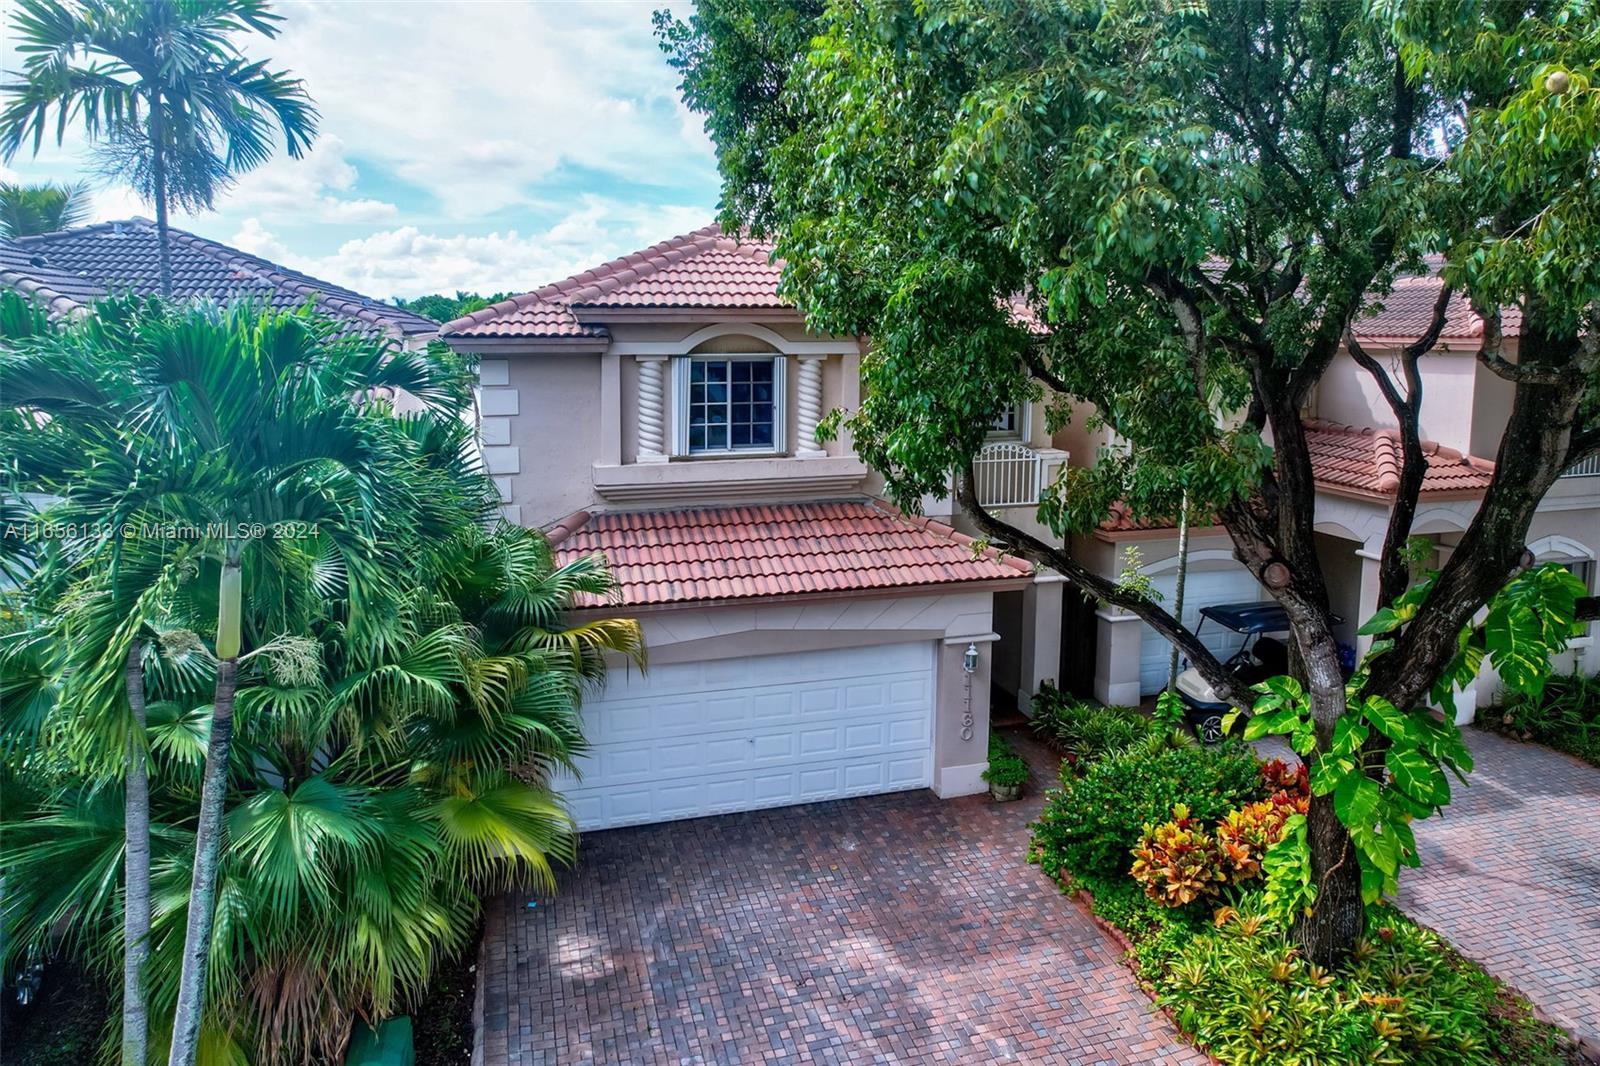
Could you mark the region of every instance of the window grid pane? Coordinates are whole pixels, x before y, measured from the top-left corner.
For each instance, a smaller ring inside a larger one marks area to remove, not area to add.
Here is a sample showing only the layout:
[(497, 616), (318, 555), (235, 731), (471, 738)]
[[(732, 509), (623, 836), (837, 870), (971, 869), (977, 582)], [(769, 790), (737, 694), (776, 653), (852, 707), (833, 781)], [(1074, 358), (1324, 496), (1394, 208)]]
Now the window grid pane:
[(775, 442), (775, 360), (693, 360), (690, 366), (688, 404), (688, 445), (691, 453), (745, 449), (771, 449)]

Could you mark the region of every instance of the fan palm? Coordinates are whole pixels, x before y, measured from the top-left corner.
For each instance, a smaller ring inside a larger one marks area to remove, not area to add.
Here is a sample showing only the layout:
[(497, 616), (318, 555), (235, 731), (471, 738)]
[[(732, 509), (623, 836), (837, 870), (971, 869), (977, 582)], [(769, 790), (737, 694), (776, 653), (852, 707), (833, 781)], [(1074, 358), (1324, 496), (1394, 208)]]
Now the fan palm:
[[(151, 576), (132, 615), (107, 610), (93, 615), (107, 639), (84, 643), (94, 651), (75, 675), (87, 707), (115, 705), (103, 679), (127, 677), (127, 658), (158, 587), (173, 596), (182, 575), (191, 618), (211, 604), (215, 669), (170, 1062), (190, 1064), (196, 1055), (212, 944), (218, 866), (239, 668), (246, 649), (304, 629), (323, 596), (348, 601), (347, 630), (359, 639), (383, 634), (396, 596), (395, 565), (418, 554), (491, 506), (482, 480), (467, 471), (456, 394), (433, 359), (339, 330), (311, 314), (111, 300), (88, 320), (59, 333), (23, 337), (0, 356), (0, 389), (13, 409), (34, 415), (12, 420), (18, 475), (27, 487), (54, 494), (78, 521), (149, 532), (154, 541), (92, 538), (56, 549), (76, 566), (107, 564), (115, 570), (133, 556), (146, 561)], [(421, 400), (429, 412), (398, 420), (374, 397), (400, 389)], [(448, 455), (424, 456), (417, 441), (443, 443)]]
[(8, 162), (27, 140), (36, 154), (55, 110), (54, 134), (59, 144), (73, 120), (98, 147), (103, 167), (155, 205), (162, 293), (172, 295), (173, 281), (168, 229), (168, 208), (209, 209), (217, 192), (235, 176), (269, 159), (274, 126), (281, 131), (290, 156), (300, 158), (316, 136), (318, 116), (300, 80), (243, 58), (232, 39), (248, 32), (275, 38), (279, 19), (262, 0), (16, 0), (11, 32), (23, 62), (22, 78), (3, 87), (10, 100), (0, 112), (0, 152)]
[(14, 238), (54, 232), (82, 224), (89, 217), (90, 207), (87, 185), (81, 183), (72, 185), (40, 184), (23, 184), (0, 182), (0, 236)]

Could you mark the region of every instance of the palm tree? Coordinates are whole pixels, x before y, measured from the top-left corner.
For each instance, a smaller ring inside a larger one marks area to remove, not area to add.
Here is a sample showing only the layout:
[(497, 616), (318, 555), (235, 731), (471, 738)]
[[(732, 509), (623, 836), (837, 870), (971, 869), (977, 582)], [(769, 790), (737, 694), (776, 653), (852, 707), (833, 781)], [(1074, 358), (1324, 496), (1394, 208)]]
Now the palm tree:
[(0, 182), (0, 236), (14, 238), (54, 232), (80, 225), (88, 218), (91, 207), (86, 184), (21, 184)]
[[(51, 415), (29, 422), (18, 450), (33, 471), (53, 469), (31, 487), (56, 494), (81, 518), (113, 526), (174, 524), (189, 552), (164, 552), (115, 537), (109, 550), (162, 561), (140, 599), (145, 609), (171, 594), (180, 560), (189, 580), (211, 583), (214, 678), (170, 1059), (173, 1064), (193, 1064), (200, 1032), (217, 899), (217, 874), (239, 672), (248, 645), (267, 645), (275, 635), (302, 631), (318, 597), (336, 588), (350, 602), (350, 632), (381, 631), (398, 591), (386, 562), (398, 551), (429, 557), (463, 517), (487, 514), (493, 497), (467, 468), (457, 392), (432, 358), (347, 332), (311, 314), (204, 305), (181, 308), (155, 301), (106, 301), (90, 319), (59, 334), (28, 338), (0, 356), (0, 390), (12, 407)], [(83, 674), (120, 677), (139, 627), (131, 617)], [(430, 408), (430, 413), (397, 420), (375, 396), (406, 390)], [(419, 442), (455, 433), (447, 456), (422, 456)], [(84, 443), (98, 426), (102, 440)]]
[(59, 144), (73, 120), (98, 148), (102, 167), (154, 204), (159, 240), (162, 294), (172, 295), (173, 281), (168, 229), (169, 208), (211, 209), (216, 193), (234, 177), (269, 159), (272, 128), (280, 129), (290, 156), (300, 158), (316, 136), (318, 116), (300, 80), (243, 58), (232, 38), (252, 32), (275, 38), (279, 19), (262, 0), (16, 0), (13, 37), (24, 60), (21, 80), (0, 87), (11, 99), (0, 112), (0, 152), (8, 162), (28, 139), (37, 154), (54, 108), (54, 132)]
[[(465, 521), (440, 554), (407, 570), (406, 590), (383, 625), (359, 636), (346, 596), (326, 598), (301, 638), (264, 644), (241, 662), (240, 725), (228, 788), (228, 831), (218, 871), (219, 928), (204, 1037), (208, 1047), (265, 1065), (340, 1060), (353, 1017), (379, 1018), (414, 1005), (439, 962), (467, 947), (485, 893), (527, 879), (548, 886), (551, 861), (571, 860), (573, 824), (547, 786), (549, 774), (583, 749), (576, 707), (584, 690), (603, 681), (606, 653), (641, 658), (638, 626), (628, 621), (569, 624), (561, 618), (578, 593), (605, 595), (612, 583), (598, 556), (555, 567), (542, 535), (504, 524), (491, 532)], [(85, 956), (108, 956), (116, 922), (100, 891), (117, 862), (116, 807), (81, 788), (68, 788), (6, 815), (6, 863), (24, 889), (12, 906), (24, 942), (37, 941), (67, 913), (85, 916)], [(207, 682), (168, 634), (150, 661), (153, 837), (157, 908), (153, 928), (150, 984), (157, 1007), (166, 1008), (178, 994), (189, 821), (207, 746), (203, 712), (190, 711)]]

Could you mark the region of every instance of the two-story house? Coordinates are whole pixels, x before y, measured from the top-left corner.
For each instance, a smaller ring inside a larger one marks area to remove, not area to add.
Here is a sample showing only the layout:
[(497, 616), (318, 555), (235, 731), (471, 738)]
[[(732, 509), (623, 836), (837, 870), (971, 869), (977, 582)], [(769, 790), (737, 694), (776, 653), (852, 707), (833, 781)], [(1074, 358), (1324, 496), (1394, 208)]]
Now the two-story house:
[(599, 828), (925, 786), (947, 797), (983, 790), (997, 597), (1034, 587), (1032, 567), (974, 547), (948, 524), (904, 517), (874, 496), (879, 483), (844, 440), (818, 445), (815, 426), (830, 409), (859, 402), (861, 346), (855, 338), (815, 336), (776, 294), (779, 272), (766, 245), (736, 242), (710, 226), (446, 324), (445, 341), (480, 358), (481, 449), (511, 520), (547, 529), (561, 558), (604, 552), (618, 581), (615, 599), (587, 610), (631, 615), (642, 622), (651, 663), (644, 676), (616, 674), (583, 711), (591, 752), (581, 779), (562, 786), (581, 828)]
[[(882, 481), (854, 455), (848, 437), (819, 445), (814, 428), (827, 411), (859, 403), (862, 341), (809, 334), (797, 312), (778, 298), (770, 247), (705, 228), (477, 312), (442, 328), (445, 341), (480, 358), (483, 455), (512, 521), (547, 529), (562, 559), (599, 550), (612, 562), (619, 593), (586, 611), (629, 614), (643, 621), (652, 664), (646, 676), (618, 676), (584, 710), (592, 750), (581, 779), (563, 788), (582, 827), (597, 828), (925, 786), (946, 797), (981, 791), (991, 690), (1020, 707), (1046, 681), (1113, 703), (1136, 703), (1165, 684), (1170, 647), (1132, 615), (1087, 602), (1060, 579), (993, 552), (976, 552), (949, 500), (924, 500), (925, 518), (907, 518), (879, 499)], [(1397, 478), (1398, 451), (1385, 406), (1364, 371), (1342, 355), (1307, 408), (1318, 481), (1317, 526), (1346, 641), (1376, 601), (1377, 555)], [(1461, 303), (1424, 366), (1429, 467), (1415, 530), (1445, 554), (1467, 525), (1492, 472), (1491, 453), (1509, 409), (1509, 389), (1474, 360), (1480, 324)], [(1121, 444), (1077, 418), (1051, 438), (1038, 404), (1003, 417), (974, 465), (983, 502), (1045, 537), (1032, 513), (1056, 466)], [(1577, 470), (1547, 499), (1531, 536), (1538, 557), (1566, 562), (1590, 581), (1600, 533), (1600, 478)], [(1170, 602), (1177, 568), (1176, 530), (1117, 516), (1072, 543), (1076, 554), (1108, 578), (1120, 575), (1135, 544), (1143, 571)], [(1184, 620), (1194, 626), (1204, 604), (1266, 598), (1218, 528), (1191, 530)], [(1358, 332), (1380, 358), (1424, 329), (1438, 281), (1409, 278)], [(1227, 633), (1205, 634), (1225, 651)]]

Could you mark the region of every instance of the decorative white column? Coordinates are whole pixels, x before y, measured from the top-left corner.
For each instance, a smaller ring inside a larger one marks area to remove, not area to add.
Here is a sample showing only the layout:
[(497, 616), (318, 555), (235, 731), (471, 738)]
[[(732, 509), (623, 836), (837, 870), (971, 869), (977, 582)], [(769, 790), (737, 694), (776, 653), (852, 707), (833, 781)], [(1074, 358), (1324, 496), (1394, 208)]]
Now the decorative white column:
[(826, 453), (816, 441), (816, 430), (822, 415), (822, 362), (827, 356), (806, 354), (799, 356), (796, 456), (800, 458), (823, 458)]
[(664, 434), (664, 376), (667, 356), (642, 355), (637, 357), (639, 364), (639, 382), (637, 410), (638, 463), (664, 463), (667, 459)]

